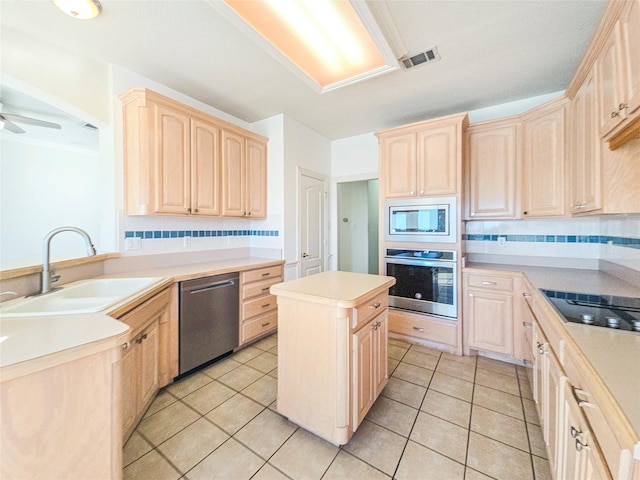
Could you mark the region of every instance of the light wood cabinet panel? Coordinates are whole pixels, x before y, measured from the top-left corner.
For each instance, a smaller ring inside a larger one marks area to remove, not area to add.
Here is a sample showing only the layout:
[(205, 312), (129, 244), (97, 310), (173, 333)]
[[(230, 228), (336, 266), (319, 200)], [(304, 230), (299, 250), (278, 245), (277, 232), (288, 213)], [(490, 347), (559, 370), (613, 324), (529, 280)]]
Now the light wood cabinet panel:
[(617, 126), (625, 113), (625, 109), (621, 108), (624, 103), (624, 76), (622, 42), (620, 21), (617, 21), (611, 33), (607, 39), (596, 62), (596, 71), (598, 76), (599, 94), (600, 132), (603, 137)]
[(441, 127), (417, 132), (417, 155), (418, 161), (417, 168), (418, 196), (437, 195), (453, 195), (457, 193), (459, 159), (458, 134), (458, 129), (456, 125), (448, 125)]
[(521, 160), (520, 147), (520, 120), (515, 120), (507, 121), (489, 122), (470, 126), (466, 133), (466, 159), (465, 163), (466, 185), (466, 206), (465, 211), (467, 219), (500, 218), (511, 219), (519, 217), (519, 179), (518, 172)]
[(415, 196), (417, 191), (416, 184), (417, 156), (416, 133), (411, 132), (389, 136), (380, 136), (380, 142), (381, 166), (383, 171), (382, 180), (384, 191), (383, 189), (384, 198), (402, 198)]
[(598, 107), (595, 77), (592, 70), (586, 78), (570, 105), (569, 118), (570, 132), (569, 143), (570, 147), (569, 158), (570, 201), (569, 207), (572, 213), (579, 213), (597, 210), (602, 207), (601, 198), (601, 143), (598, 125)]
[(627, 106), (626, 110), (627, 114), (633, 114), (640, 106), (640, 0), (636, 0), (628, 2), (621, 16), (621, 29), (622, 41), (625, 47), (624, 65), (626, 66), (626, 77), (625, 102)]
[(191, 199), (190, 203), (191, 213), (214, 216), (220, 215), (220, 179), (221, 175), (220, 154), (220, 129), (215, 124), (198, 119), (193, 119), (191, 125), (191, 150), (192, 154), (191, 171)]
[(240, 272), (241, 289), (240, 302), (240, 317), (239, 330), (240, 346), (274, 331), (278, 325), (277, 300), (275, 296), (270, 294), (270, 287), (283, 281), (283, 269), (282, 265), (278, 265)]
[(490, 351), (507, 355), (512, 355), (513, 351), (513, 300), (511, 295), (478, 291), (479, 290), (468, 290), (465, 300), (465, 322), (468, 327), (468, 347)]
[(248, 215), (254, 218), (264, 218), (267, 214), (266, 208), (267, 188), (267, 159), (266, 144), (248, 138), (246, 145), (247, 158), (246, 165), (246, 211)]
[(561, 99), (547, 104), (539, 110), (535, 110), (523, 116), (523, 140), (524, 148), (522, 178), (523, 184), (523, 197), (522, 204), (523, 216), (528, 217), (561, 216), (565, 214), (565, 121), (566, 99)]

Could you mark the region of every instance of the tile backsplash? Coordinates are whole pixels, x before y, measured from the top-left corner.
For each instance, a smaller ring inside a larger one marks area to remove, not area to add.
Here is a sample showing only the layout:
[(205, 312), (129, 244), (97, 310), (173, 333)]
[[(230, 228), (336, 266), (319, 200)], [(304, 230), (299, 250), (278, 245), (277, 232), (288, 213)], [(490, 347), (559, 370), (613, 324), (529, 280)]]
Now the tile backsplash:
[(640, 270), (640, 214), (590, 217), (501, 221), (476, 221), (466, 222), (466, 232), (463, 236), (467, 253), (512, 256), (543, 257), (594, 260), (606, 260), (636, 270)]

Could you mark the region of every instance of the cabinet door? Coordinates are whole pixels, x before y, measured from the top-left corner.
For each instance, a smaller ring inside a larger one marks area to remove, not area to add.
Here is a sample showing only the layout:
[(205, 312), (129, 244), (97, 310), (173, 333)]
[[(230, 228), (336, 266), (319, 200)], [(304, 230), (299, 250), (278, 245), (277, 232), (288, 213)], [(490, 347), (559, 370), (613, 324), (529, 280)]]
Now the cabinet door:
[(383, 181), (383, 191), (384, 198), (399, 198), (416, 196), (416, 174), (417, 164), (416, 141), (416, 133), (409, 133), (382, 137), (380, 143), (382, 179)]
[(364, 418), (375, 399), (375, 395), (373, 386), (374, 372), (374, 332), (375, 319), (352, 335), (353, 345), (353, 382), (352, 386), (353, 390), (353, 407), (354, 431)]
[(246, 143), (246, 199), (245, 212), (252, 217), (257, 218), (265, 218), (267, 214), (266, 208), (267, 198), (267, 149), (265, 144), (249, 138)]
[(522, 177), (523, 181), (523, 213), (525, 217), (556, 216), (564, 214), (565, 168), (565, 108), (563, 106), (548, 113), (524, 121), (524, 157)]
[(374, 398), (377, 398), (384, 388), (388, 380), (388, 356), (387, 352), (388, 338), (388, 311), (385, 311), (378, 315), (375, 320), (376, 329), (374, 331), (374, 369), (375, 373), (374, 386)]
[(191, 166), (191, 213), (195, 214), (216, 216), (220, 214), (220, 153), (219, 149), (220, 131), (216, 125), (199, 119), (193, 119), (191, 126), (191, 155), (192, 159)]
[(417, 137), (417, 168), (418, 196), (452, 195), (457, 193), (458, 161), (460, 154), (458, 146), (458, 129), (456, 125), (450, 125), (418, 132)]
[(223, 130), (222, 137), (222, 215), (229, 216), (244, 216), (245, 212), (245, 153), (245, 142), (242, 136), (233, 132)]
[(125, 351), (118, 364), (118, 370), (120, 382), (119, 390), (120, 394), (119, 400), (121, 404), (122, 426), (123, 441), (127, 438), (130, 431), (132, 430), (138, 415), (137, 368), (135, 342), (130, 342), (127, 346)]
[(139, 342), (135, 347), (138, 351), (138, 370), (139, 374), (138, 378), (137, 387), (139, 391), (139, 408), (144, 408), (151, 400), (158, 390), (159, 378), (158, 372), (159, 354), (159, 323), (157, 319), (139, 336)]
[(586, 78), (571, 103), (569, 116), (570, 130), (569, 176), (571, 183), (571, 189), (570, 208), (573, 213), (578, 213), (601, 209), (601, 144), (598, 125), (598, 115), (597, 94), (593, 69)]
[(627, 106), (626, 110), (627, 114), (631, 114), (640, 107), (640, 0), (635, 0), (628, 3), (621, 17), (622, 38), (625, 53), (624, 64), (626, 67), (626, 79), (625, 102)]
[(468, 189), (467, 194), (467, 210), (469, 219), (484, 218), (517, 218), (518, 214), (516, 195), (517, 167), (520, 161), (519, 142), (519, 124), (490, 128), (474, 129), (470, 127), (467, 131), (466, 168)]
[(509, 355), (513, 354), (513, 303), (511, 295), (500, 294), (471, 290), (467, 294), (465, 305), (465, 318), (468, 330), (468, 343), (470, 347)]
[(547, 407), (546, 410), (547, 416), (543, 433), (544, 438), (547, 445), (549, 460), (552, 471), (557, 467), (557, 453), (559, 433), (558, 423), (560, 418), (562, 403), (562, 389), (564, 380), (564, 376), (560, 366), (553, 352), (548, 348), (544, 358), (547, 363), (546, 396)]
[(599, 93), (600, 131), (601, 136), (604, 136), (612, 130), (621, 120), (625, 113), (624, 108), (620, 108), (624, 103), (623, 93), (624, 75), (622, 52), (620, 23), (618, 20), (615, 25), (602, 50), (597, 60), (596, 65), (598, 76)]
[(155, 104), (155, 139), (156, 159), (155, 166), (156, 170), (155, 181), (155, 213), (180, 214), (188, 214), (190, 206), (190, 117), (161, 104)]

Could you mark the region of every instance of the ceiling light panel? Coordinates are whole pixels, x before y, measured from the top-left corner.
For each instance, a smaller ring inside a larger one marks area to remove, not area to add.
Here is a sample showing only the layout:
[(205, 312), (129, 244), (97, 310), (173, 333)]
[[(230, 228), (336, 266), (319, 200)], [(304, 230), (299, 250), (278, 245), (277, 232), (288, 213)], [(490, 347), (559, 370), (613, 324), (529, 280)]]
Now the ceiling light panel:
[(343, 0), (267, 0), (257, 1), (235, 0), (225, 0), (226, 4), (284, 56), (306, 74), (323, 91), (388, 70), (397, 68), (395, 64), (382, 54), (367, 28), (350, 2)]

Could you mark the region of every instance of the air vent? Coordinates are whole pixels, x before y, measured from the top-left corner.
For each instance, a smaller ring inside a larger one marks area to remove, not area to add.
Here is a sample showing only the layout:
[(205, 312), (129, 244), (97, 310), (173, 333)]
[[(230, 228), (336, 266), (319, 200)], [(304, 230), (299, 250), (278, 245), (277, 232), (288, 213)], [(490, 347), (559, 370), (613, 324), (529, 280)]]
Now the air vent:
[(86, 123), (81, 126), (83, 127), (92, 130), (98, 130), (98, 127), (94, 126), (95, 125), (88, 123)]
[(421, 65), (434, 62), (440, 60), (440, 56), (438, 52), (437, 47), (433, 47), (429, 49), (414, 55), (410, 57), (405, 56), (400, 58), (399, 60), (401, 64), (404, 69), (409, 69)]

